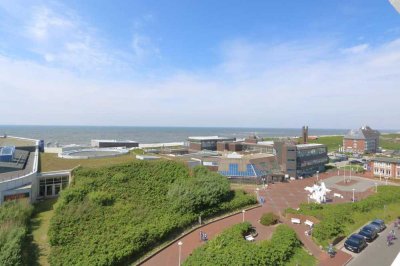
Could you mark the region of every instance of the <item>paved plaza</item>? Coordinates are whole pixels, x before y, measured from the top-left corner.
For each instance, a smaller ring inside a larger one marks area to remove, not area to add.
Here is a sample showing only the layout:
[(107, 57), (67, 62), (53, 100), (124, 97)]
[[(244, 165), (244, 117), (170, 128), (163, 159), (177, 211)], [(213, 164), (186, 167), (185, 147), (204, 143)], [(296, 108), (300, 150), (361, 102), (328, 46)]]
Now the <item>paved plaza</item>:
[[(265, 197), (266, 201), (264, 205), (244, 212), (244, 220), (250, 222), (255, 226), (258, 233), (256, 241), (269, 239), (273, 233), (274, 227), (269, 227), (261, 225), (259, 221), (262, 214), (271, 211), (281, 216), (287, 207), (298, 208), (300, 203), (308, 201), (308, 192), (303, 189), (307, 186), (311, 186), (317, 182), (316, 177), (312, 177), (301, 180), (296, 180), (285, 183), (279, 183), (271, 184), (265, 189), (261, 188), (257, 193), (255, 188), (246, 188), (247, 192), (256, 194)], [(181, 254), (182, 261), (189, 256), (194, 249), (204, 244), (200, 239), (200, 231), (204, 232), (208, 235), (208, 239), (212, 239), (226, 228), (243, 221), (243, 213), (240, 212), (232, 216), (206, 225), (178, 239), (170, 245), (143, 263), (143, 265), (177, 265), (179, 256), (178, 241), (182, 241)], [(323, 181), (332, 192), (328, 193), (329, 204), (353, 201), (352, 189), (355, 188), (355, 199), (359, 200), (368, 196), (375, 192), (375, 181), (365, 178), (352, 176), (352, 182), (343, 183), (343, 176), (337, 175), (337, 172), (319, 174), (319, 181)], [(299, 238), (303, 243), (306, 249), (316, 257), (321, 265), (345, 265), (352, 257), (348, 254), (340, 250), (334, 258), (330, 258), (326, 252), (322, 250), (307, 236), (304, 233), (307, 228), (305, 224), (294, 225), (289, 221), (282, 217), (282, 221), (292, 227), (297, 233)], [(340, 193), (344, 198), (332, 197), (333, 193)]]

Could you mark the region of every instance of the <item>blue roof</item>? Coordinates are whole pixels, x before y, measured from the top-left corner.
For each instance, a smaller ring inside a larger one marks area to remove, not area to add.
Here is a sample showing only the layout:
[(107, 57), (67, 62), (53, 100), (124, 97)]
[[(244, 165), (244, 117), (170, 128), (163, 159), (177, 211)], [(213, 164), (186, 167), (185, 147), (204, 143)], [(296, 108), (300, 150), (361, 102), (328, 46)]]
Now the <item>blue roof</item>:
[(13, 155), (13, 154), (15, 150), (15, 146), (3, 146), (5, 147), (0, 147), (0, 156), (3, 155)]

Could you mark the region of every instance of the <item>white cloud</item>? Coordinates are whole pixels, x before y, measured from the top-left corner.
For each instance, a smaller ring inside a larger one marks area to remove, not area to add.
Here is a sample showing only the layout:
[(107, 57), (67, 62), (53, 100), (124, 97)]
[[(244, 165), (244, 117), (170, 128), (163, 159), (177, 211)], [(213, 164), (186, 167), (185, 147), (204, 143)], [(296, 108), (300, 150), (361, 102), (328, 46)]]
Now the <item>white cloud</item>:
[(343, 49), (342, 51), (345, 53), (348, 53), (357, 54), (365, 52), (369, 47), (369, 44), (361, 44), (359, 45)]
[[(308, 44), (279, 44), (275, 46), (253, 45), (244, 42), (240, 45), (234, 45), (224, 53), (230, 55), (220, 66), (201, 72), (178, 72), (165, 79), (154, 79), (142, 81), (133, 81), (123, 80), (104, 83), (92, 78), (83, 78), (73, 72), (40, 65), (32, 62), (0, 57), (0, 85), (3, 101), (0, 106), (3, 124), (14, 123), (58, 124), (153, 125), (228, 126), (298, 127), (306, 123), (314, 127), (339, 128), (352, 128), (367, 123), (376, 128), (388, 128), (399, 127), (395, 123), (400, 115), (398, 106), (400, 77), (400, 41), (394, 41), (375, 48), (370, 48), (368, 54), (340, 54), (341, 48), (335, 48), (340, 57), (331, 56), (335, 49), (323, 49), (317, 52)], [(25, 108), (13, 108), (16, 103), (29, 109), (28, 117)]]

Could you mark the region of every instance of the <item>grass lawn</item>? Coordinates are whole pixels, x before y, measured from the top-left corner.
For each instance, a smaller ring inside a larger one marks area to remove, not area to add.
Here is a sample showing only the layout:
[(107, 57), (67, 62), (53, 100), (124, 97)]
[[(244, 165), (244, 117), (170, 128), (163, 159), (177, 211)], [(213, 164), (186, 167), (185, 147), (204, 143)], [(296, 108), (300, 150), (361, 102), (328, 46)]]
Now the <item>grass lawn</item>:
[(53, 216), (53, 206), (57, 199), (51, 199), (39, 202), (34, 205), (35, 207), (33, 216), (30, 221), (32, 237), (31, 251), (30, 252), (33, 256), (30, 265), (49, 265), (47, 258), (50, 253), (50, 246), (47, 235), (51, 217)]
[(131, 162), (135, 160), (135, 155), (132, 154), (128, 154), (116, 157), (105, 158), (89, 159), (68, 159), (58, 158), (57, 154), (47, 153), (40, 153), (40, 171), (42, 172), (71, 169), (79, 165), (91, 168), (95, 168), (103, 166), (109, 166), (117, 164), (126, 163)]
[(380, 136), (380, 145), (378, 145), (382, 147), (382, 149), (395, 150), (400, 150), (400, 134), (385, 134)]
[[(333, 151), (338, 150), (340, 144), (341, 147), (343, 144), (343, 136), (322, 136), (315, 140), (308, 140), (308, 143), (312, 143), (325, 144), (327, 147), (329, 152)], [(303, 143), (302, 138), (299, 138), (299, 143)]]
[(291, 258), (285, 265), (288, 266), (312, 266), (316, 265), (316, 259), (306, 251), (303, 247), (299, 247), (298, 249), (297, 247), (295, 253)]
[(365, 171), (363, 167), (364, 166), (358, 165), (346, 165), (338, 168), (342, 170), (344, 169), (346, 170), (350, 170), (350, 169), (354, 172), (361, 172)]

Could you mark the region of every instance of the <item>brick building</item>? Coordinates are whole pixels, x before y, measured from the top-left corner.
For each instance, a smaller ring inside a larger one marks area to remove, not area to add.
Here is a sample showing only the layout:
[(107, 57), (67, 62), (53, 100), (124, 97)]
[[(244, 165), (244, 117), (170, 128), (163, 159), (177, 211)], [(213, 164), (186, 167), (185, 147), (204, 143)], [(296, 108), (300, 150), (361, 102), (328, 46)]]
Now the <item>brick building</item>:
[(379, 142), (380, 132), (372, 129), (368, 126), (364, 126), (363, 128), (350, 130), (343, 138), (343, 149), (345, 152), (360, 153), (376, 153), (379, 148)]
[(394, 178), (399, 179), (400, 177), (400, 159), (398, 158), (375, 158), (369, 161), (369, 170), (376, 176)]
[(188, 147), (190, 152), (194, 152), (204, 150), (216, 151), (217, 149), (217, 144), (220, 142), (232, 142), (236, 140), (236, 138), (228, 138), (216, 136), (194, 136), (192, 137), (188, 137)]

